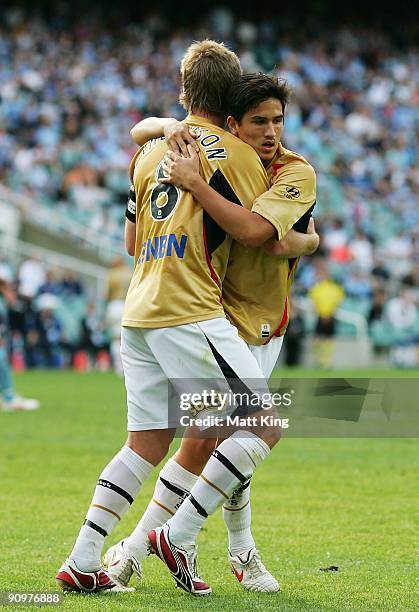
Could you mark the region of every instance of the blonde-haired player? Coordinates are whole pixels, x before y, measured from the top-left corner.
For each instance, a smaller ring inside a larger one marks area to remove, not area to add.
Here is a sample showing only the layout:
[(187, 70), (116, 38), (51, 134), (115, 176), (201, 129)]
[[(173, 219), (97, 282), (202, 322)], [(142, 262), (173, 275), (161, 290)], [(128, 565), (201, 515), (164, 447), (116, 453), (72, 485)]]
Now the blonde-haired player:
[[(168, 148), (161, 138), (144, 146), (134, 160), (133, 173), (139, 231), (136, 235), (134, 273), (127, 296), (122, 325), (121, 349), (127, 392), (128, 418), (128, 436), (126, 444), (101, 473), (84, 523), (71, 553), (57, 574), (57, 582), (66, 590), (93, 592), (104, 590), (130, 590), (111, 578), (101, 566), (100, 561), (104, 540), (129, 508), (151, 471), (166, 455), (177, 424), (167, 412), (169, 378), (174, 380), (178, 391), (184, 390), (178, 379), (188, 379), (192, 390), (196, 379), (207, 379), (220, 392), (229, 390), (228, 375), (245, 386), (245, 381), (257, 379), (257, 386), (246, 387), (252, 396), (268, 392), (266, 382), (256, 360), (233, 326), (227, 320), (222, 306), (221, 283), (226, 270), (232, 240), (217, 227), (191, 194), (174, 186), (162, 184), (162, 162)], [(244, 206), (250, 208), (254, 200), (269, 187), (263, 164), (254, 151), (222, 128), (228, 86), (240, 77), (240, 65), (237, 57), (223, 45), (209, 41), (192, 45), (182, 64), (182, 98), (190, 113), (186, 121), (204, 134), (200, 146), (203, 176), (218, 192), (235, 198)], [(213, 511), (221, 503), (220, 490), (228, 498), (241, 482), (246, 481), (280, 438), (280, 428), (276, 425), (269, 428), (259, 428), (257, 435), (250, 426), (245, 433), (238, 431), (221, 443), (205, 467), (208, 478), (196, 483), (182, 506), (186, 511), (189, 505), (202, 515)], [(209, 593), (212, 589), (196, 574), (195, 549), (191, 546), (176, 552), (179, 563), (176, 573), (178, 585), (197, 595)], [(167, 530), (162, 536), (167, 546), (176, 547)], [(201, 87), (201, 97), (191, 94), (195, 87)], [(276, 416), (272, 407), (264, 415)]]

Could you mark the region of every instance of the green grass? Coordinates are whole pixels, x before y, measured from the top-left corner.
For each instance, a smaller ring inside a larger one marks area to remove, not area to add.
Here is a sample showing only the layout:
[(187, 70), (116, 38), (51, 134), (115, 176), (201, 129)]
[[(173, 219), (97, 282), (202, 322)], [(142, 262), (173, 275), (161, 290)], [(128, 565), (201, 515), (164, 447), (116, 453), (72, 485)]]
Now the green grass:
[[(252, 478), (253, 531), (264, 561), (282, 584), (282, 592), (275, 595), (246, 593), (230, 574), (226, 556), (226, 536), (219, 512), (209, 519), (199, 539), (201, 573), (213, 586), (213, 595), (197, 599), (175, 590), (165, 567), (154, 557), (143, 563), (144, 580), (135, 593), (94, 596), (67, 595), (64, 607), (73, 610), (210, 610), (219, 611), (237, 606), (240, 611), (273, 610), (342, 612), (346, 611), (417, 610), (414, 590), (416, 582), (414, 536), (418, 526), (414, 511), (417, 493), (418, 443), (413, 439), (290, 439), (282, 441)], [(86, 512), (98, 473), (125, 441), (125, 406), (123, 382), (110, 374), (88, 374), (37, 372), (17, 376), (19, 391), (41, 399), (43, 408), (33, 413), (0, 413), (0, 590), (55, 591), (54, 574), (70, 550)], [(108, 540), (113, 544), (135, 526), (152, 492), (156, 471), (127, 515)], [(340, 571), (327, 573), (318, 568), (337, 565)]]

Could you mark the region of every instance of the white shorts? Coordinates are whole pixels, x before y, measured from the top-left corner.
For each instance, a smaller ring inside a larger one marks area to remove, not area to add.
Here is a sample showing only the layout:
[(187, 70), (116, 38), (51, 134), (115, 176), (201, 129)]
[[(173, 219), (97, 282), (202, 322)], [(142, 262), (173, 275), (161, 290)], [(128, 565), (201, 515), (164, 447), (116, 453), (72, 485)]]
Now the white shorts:
[[(227, 379), (236, 379), (252, 392), (260, 394), (269, 392), (266, 379), (255, 357), (245, 342), (239, 337), (237, 329), (224, 318), (217, 318), (212, 320), (166, 328), (149, 329), (123, 327), (121, 338), (121, 354), (127, 392), (128, 418), (128, 431), (138, 431), (154, 429), (164, 429), (175, 426), (169, 412), (169, 380), (176, 386), (177, 393), (194, 391), (195, 378), (197, 387), (202, 389), (202, 380), (211, 379), (211, 385), (217, 384), (217, 392), (231, 391)], [(253, 347), (257, 349), (265, 347)]]
[(249, 345), (250, 350), (256, 359), (266, 379), (269, 379), (276, 364), (282, 347), (284, 336), (279, 337), (273, 337), (268, 344), (259, 346), (255, 345)]

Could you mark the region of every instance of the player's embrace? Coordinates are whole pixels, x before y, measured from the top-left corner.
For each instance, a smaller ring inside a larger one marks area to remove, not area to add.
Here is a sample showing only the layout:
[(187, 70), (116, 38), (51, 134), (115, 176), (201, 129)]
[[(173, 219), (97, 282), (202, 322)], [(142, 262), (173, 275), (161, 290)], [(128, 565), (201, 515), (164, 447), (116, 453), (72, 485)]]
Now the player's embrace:
[[(175, 184), (190, 191), (225, 231), (234, 237), (223, 285), (223, 305), (228, 317), (234, 324), (256, 358), (265, 376), (269, 378), (277, 360), (289, 319), (289, 294), (299, 255), (312, 253), (318, 247), (319, 237), (315, 232), (311, 215), (315, 202), (315, 172), (301, 155), (285, 149), (280, 143), (289, 91), (285, 83), (263, 73), (243, 75), (230, 89), (227, 121), (230, 131), (252, 147), (258, 154), (267, 172), (272, 187), (253, 202), (252, 212), (238, 205), (233, 193), (218, 194), (199, 174), (196, 138), (199, 142), (204, 135), (194, 132), (190, 133), (187, 125), (170, 119), (149, 118), (134, 127), (131, 133), (139, 145), (144, 144), (148, 139), (160, 137), (164, 133), (173, 153), (169, 151), (163, 163), (165, 177), (160, 182)], [(191, 526), (190, 515), (181, 504), (196, 481), (213, 449), (216, 440), (186, 437), (173, 458), (169, 460), (160, 472), (153, 496), (144, 515), (132, 534), (108, 550), (105, 560), (113, 577), (127, 584), (133, 572), (141, 578), (140, 563), (146, 554), (148, 530), (175, 514), (168, 524), (174, 541), (178, 529), (183, 530), (183, 546), (194, 545), (196, 534)], [(229, 549), (228, 556), (233, 571), (243, 588), (254, 591), (274, 592), (279, 589), (278, 583), (262, 563), (251, 532), (250, 480), (235, 489), (233, 496), (223, 502), (223, 515), (228, 531)], [(126, 223), (126, 247), (132, 253), (136, 231), (140, 230), (132, 213), (136, 203), (130, 200)], [(248, 248), (263, 244), (263, 248)]]
[[(168, 379), (180, 380), (178, 391), (185, 391), (181, 379), (210, 379), (218, 391), (229, 392), (228, 377), (239, 381), (258, 380), (257, 389), (249, 389), (249, 393), (269, 392), (263, 374), (247, 345), (238, 335), (237, 330), (226, 318), (221, 301), (221, 280), (225, 274), (232, 239), (221, 232), (190, 193), (171, 185), (161, 185), (161, 163), (168, 148), (163, 140), (155, 140), (141, 149), (135, 161), (134, 181), (139, 227), (135, 248), (135, 270), (126, 300), (121, 343), (128, 407), (128, 436), (126, 444), (101, 473), (84, 523), (71, 553), (57, 574), (57, 581), (64, 589), (89, 592), (104, 590), (130, 590), (110, 578), (101, 566), (101, 554), (104, 540), (129, 508), (152, 470), (166, 455), (175, 430), (168, 413)], [(205, 132), (207, 140), (202, 143), (202, 168), (206, 180), (222, 193), (235, 196), (243, 206), (250, 208), (254, 199), (268, 188), (267, 176), (258, 155), (245, 144), (223, 129), (227, 89), (241, 74), (238, 57), (221, 44), (205, 41), (191, 46), (182, 62), (182, 101), (190, 113), (187, 122)], [(207, 516), (241, 484), (245, 483), (280, 438), (280, 427), (261, 428), (258, 435), (251, 432), (236, 432), (219, 446), (205, 468), (208, 478), (197, 481), (185, 503), (193, 507), (197, 517)], [(210, 592), (210, 587), (196, 575), (194, 546), (182, 551), (179, 584), (196, 595)], [(167, 546), (176, 547), (165, 530), (164, 537)]]

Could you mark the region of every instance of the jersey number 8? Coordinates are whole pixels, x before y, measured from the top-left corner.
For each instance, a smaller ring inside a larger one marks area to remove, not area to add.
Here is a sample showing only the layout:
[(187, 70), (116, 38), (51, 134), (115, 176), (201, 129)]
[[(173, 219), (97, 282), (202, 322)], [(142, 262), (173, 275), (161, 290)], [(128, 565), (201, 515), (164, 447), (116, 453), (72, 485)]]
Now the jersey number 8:
[[(172, 215), (180, 199), (181, 191), (176, 185), (158, 183), (154, 188), (150, 196), (150, 210), (152, 218), (157, 221), (161, 221), (165, 220)], [(160, 164), (156, 173), (157, 180), (164, 177), (164, 173)]]

